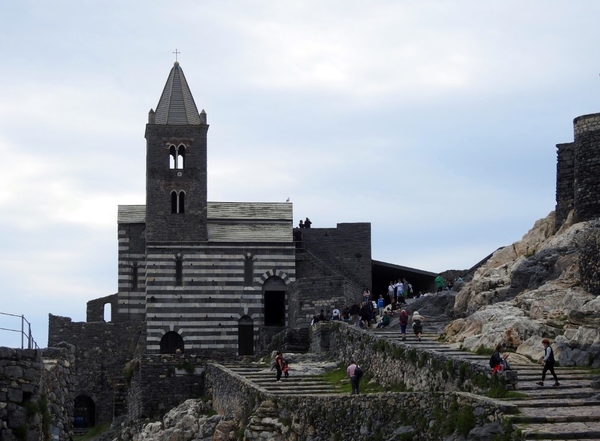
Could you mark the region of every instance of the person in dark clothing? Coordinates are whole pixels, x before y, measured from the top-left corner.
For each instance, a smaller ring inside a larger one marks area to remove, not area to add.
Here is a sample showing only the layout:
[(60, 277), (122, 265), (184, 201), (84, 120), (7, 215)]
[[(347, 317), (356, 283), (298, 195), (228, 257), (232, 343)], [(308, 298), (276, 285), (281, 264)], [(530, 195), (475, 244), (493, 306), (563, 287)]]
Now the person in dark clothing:
[(361, 318), (362, 326), (368, 328), (370, 327), (371, 317), (372, 314), (368, 304), (367, 304), (363, 302), (361, 307), (360, 314)]
[(277, 351), (275, 361), (275, 367), (277, 372), (276, 381), (279, 382), (281, 381), (281, 376), (283, 371), (284, 363), (284, 359), (282, 354), (281, 351)]
[(350, 313), (352, 317), (352, 324), (356, 325), (357, 323), (358, 325), (360, 311), (360, 307), (355, 302), (350, 308)]
[(308, 217), (307, 216), (304, 222), (304, 228), (311, 228), (311, 225), (312, 223)]
[(550, 341), (547, 339), (543, 339), (542, 343), (544, 347), (544, 356), (540, 359), (540, 363), (543, 364), (542, 381), (536, 383), (543, 387), (546, 374), (547, 371), (550, 371), (555, 381), (552, 387), (556, 387), (560, 386), (557, 376), (554, 370), (555, 359), (554, 358), (553, 351), (550, 345)]
[(507, 359), (509, 354), (502, 354), (503, 348), (502, 344), (498, 344), (495, 351), (492, 355), (490, 359), (490, 366), (492, 369), (492, 374), (496, 374), (497, 372), (505, 370), (508, 368), (508, 364)]

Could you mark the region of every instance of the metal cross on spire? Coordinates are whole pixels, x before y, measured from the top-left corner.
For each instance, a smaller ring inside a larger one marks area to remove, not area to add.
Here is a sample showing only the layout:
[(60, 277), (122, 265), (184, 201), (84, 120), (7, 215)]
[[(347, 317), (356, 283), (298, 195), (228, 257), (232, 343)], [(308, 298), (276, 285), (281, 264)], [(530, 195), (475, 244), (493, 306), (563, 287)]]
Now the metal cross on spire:
[(177, 50), (177, 47), (173, 53), (176, 55), (176, 62), (178, 61), (177, 58), (178, 54), (182, 53)]

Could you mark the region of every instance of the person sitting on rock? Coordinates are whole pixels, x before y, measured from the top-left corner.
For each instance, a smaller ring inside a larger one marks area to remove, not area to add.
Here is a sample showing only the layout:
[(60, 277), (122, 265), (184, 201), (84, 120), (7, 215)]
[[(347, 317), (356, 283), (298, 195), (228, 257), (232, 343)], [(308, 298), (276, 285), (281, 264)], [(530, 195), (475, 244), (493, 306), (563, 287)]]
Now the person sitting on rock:
[(382, 318), (380, 322), (378, 323), (376, 328), (380, 328), (387, 327), (390, 323), (391, 319), (387, 311), (385, 311)]
[(508, 358), (509, 354), (502, 354), (503, 348), (503, 344), (498, 344), (495, 351), (492, 355), (490, 359), (490, 366), (492, 369), (492, 375), (505, 370), (509, 367), (508, 363), (506, 359)]

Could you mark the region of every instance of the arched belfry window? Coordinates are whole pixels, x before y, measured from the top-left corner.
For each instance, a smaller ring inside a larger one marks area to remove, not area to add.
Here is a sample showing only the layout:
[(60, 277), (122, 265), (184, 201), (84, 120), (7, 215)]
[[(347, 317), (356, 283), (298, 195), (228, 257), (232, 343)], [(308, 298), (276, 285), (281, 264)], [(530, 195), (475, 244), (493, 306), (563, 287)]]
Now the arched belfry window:
[(181, 213), (185, 213), (185, 191), (171, 191), (171, 213), (174, 214)]
[(173, 145), (170, 146), (169, 166), (170, 169), (176, 169), (177, 159), (177, 150), (175, 146)]
[(175, 169), (180, 170), (184, 169), (186, 147), (182, 144), (178, 146), (172, 145), (169, 146), (169, 167), (171, 170)]
[(184, 169), (185, 151), (186, 150), (184, 145), (180, 145), (177, 150), (176, 167), (176, 168), (181, 170)]

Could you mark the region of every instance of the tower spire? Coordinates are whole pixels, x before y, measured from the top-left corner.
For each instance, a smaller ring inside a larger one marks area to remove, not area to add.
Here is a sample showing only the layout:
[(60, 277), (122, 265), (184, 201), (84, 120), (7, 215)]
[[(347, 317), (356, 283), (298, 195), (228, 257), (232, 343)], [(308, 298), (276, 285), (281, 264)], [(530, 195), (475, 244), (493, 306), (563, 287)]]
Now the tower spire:
[(156, 108), (155, 124), (184, 125), (194, 125), (203, 124), (186, 79), (182, 69), (176, 60), (171, 70), (158, 104)]

